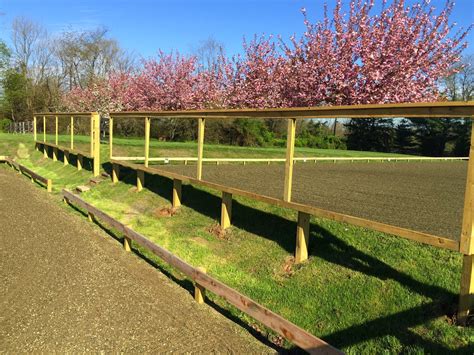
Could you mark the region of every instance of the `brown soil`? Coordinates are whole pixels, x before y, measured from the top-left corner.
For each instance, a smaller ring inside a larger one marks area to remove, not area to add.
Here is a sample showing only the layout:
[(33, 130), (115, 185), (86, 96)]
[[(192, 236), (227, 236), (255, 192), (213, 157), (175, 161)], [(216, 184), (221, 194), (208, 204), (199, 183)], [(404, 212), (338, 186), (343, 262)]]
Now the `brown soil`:
[[(326, 209), (438, 235), (458, 240), (461, 230), (463, 204), (467, 166), (467, 162), (429, 162), (387, 163), (299, 163), (295, 165), (293, 181), (293, 201), (312, 205)], [(275, 197), (281, 198), (283, 193), (284, 173), (284, 165), (264, 165), (250, 164), (245, 166), (241, 165), (205, 165), (203, 169), (203, 179)], [(164, 168), (191, 176), (195, 175), (196, 166), (184, 166), (172, 165)]]
[(212, 353), (261, 353), (271, 351), (234, 323), (206, 305), (198, 305), (187, 291), (171, 281), (154, 268), (133, 254), (124, 252), (117, 242), (83, 217), (71, 213), (69, 209), (62, 208), (43, 190), (37, 188), (26, 179), (8, 170), (0, 168), (0, 276), (1, 285), (0, 294), (0, 352), (12, 353), (35, 352), (49, 353), (84, 352), (118, 352), (140, 353), (147, 352)]

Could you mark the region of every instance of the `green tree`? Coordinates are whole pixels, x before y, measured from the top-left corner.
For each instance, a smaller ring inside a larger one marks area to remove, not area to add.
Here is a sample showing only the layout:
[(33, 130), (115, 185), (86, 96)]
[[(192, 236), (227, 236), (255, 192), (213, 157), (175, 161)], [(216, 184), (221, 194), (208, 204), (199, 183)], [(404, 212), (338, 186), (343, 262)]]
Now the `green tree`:
[(395, 131), (394, 128), (393, 120), (389, 119), (361, 118), (363, 119), (352, 119), (345, 125), (347, 130), (346, 137), (347, 149), (369, 151), (389, 152), (393, 150), (394, 146)]

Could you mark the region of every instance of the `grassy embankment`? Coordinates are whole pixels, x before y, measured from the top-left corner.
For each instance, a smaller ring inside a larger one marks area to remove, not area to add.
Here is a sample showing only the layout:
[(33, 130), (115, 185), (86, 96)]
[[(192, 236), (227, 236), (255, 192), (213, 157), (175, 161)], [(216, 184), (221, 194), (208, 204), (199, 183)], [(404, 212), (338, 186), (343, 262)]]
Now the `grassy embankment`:
[[(474, 329), (454, 326), (450, 317), (455, 311), (460, 274), (461, 259), (459, 254), (423, 245), (361, 228), (312, 217), (310, 245), (310, 259), (301, 265), (293, 265), (292, 258), (295, 246), (295, 212), (237, 197), (233, 207), (233, 227), (225, 234), (216, 233), (220, 199), (218, 194), (210, 190), (183, 186), (183, 207), (170, 218), (164, 209), (170, 205), (171, 182), (165, 179), (147, 177), (147, 188), (140, 193), (135, 193), (135, 175), (131, 173), (115, 186), (106, 182), (83, 194), (85, 199), (195, 266), (204, 266), (210, 274), (348, 353), (413, 352), (445, 353), (450, 352), (473, 353)], [(86, 182), (90, 175), (88, 171), (77, 172), (73, 167), (43, 159), (41, 154), (30, 150), (30, 157), (21, 161), (36, 171), (54, 179), (59, 192), (61, 186), (71, 187)], [(281, 149), (266, 149), (259, 153), (243, 148), (206, 146), (205, 151), (232, 157), (261, 154), (283, 154)], [(153, 142), (154, 156), (176, 153), (192, 154), (196, 146), (191, 144)], [(23, 141), (31, 148), (31, 141), (17, 136), (0, 135), (0, 153), (13, 155), (19, 142)], [(192, 285), (145, 250), (138, 249), (138, 253), (150, 259), (182, 285), (191, 290)], [(231, 316), (240, 318), (255, 327), (260, 326), (213, 295), (210, 300), (230, 311)], [(138, 140), (120, 148), (131, 153), (131, 147), (141, 148)], [(327, 155), (332, 153), (312, 150), (304, 153)], [(105, 157), (108, 146), (102, 146)]]

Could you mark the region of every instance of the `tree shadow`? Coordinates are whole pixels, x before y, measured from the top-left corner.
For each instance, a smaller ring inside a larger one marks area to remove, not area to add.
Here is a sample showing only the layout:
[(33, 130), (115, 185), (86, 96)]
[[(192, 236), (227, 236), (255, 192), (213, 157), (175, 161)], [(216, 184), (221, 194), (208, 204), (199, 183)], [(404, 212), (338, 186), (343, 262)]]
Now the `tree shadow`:
[[(431, 299), (432, 301), (392, 315), (385, 316), (335, 332), (325, 337), (326, 341), (339, 348), (351, 346), (372, 339), (389, 335), (396, 337), (405, 346), (413, 344), (421, 346), (429, 352), (438, 353), (454, 352), (451, 349), (414, 333), (411, 329), (416, 326), (447, 315), (452, 316), (456, 312), (457, 295), (441, 287), (424, 283), (361, 251), (350, 245), (326, 229), (315, 223), (311, 223), (309, 249), (310, 255), (381, 280), (392, 280), (402, 285), (413, 292)], [(288, 253), (293, 254), (295, 249), (296, 222), (274, 214), (257, 209), (234, 200), (232, 207), (232, 223), (235, 227), (264, 238), (274, 241)], [(195, 211), (212, 219), (219, 219), (221, 198), (208, 192), (189, 185), (183, 185), (183, 192), (182, 203)], [(146, 174), (145, 179), (146, 188), (171, 202), (172, 180), (161, 176)], [(131, 169), (122, 169), (121, 173), (122, 181), (131, 185), (136, 185), (136, 172)], [(467, 353), (473, 348), (468, 346), (456, 350), (455, 353)]]

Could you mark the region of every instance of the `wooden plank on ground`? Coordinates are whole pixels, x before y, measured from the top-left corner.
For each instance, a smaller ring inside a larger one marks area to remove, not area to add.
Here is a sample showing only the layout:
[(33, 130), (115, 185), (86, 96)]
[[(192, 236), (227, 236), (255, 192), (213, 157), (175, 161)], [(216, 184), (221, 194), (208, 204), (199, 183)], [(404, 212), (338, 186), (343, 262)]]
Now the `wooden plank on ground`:
[(139, 233), (124, 225), (112, 217), (88, 203), (76, 195), (67, 190), (63, 190), (64, 199), (102, 220), (128, 238), (151, 251), (156, 255), (201, 286), (221, 297), (234, 306), (308, 352), (313, 353), (342, 354), (341, 352), (322, 340), (306, 331), (244, 295), (214, 278), (194, 267), (162, 247), (155, 244)]

